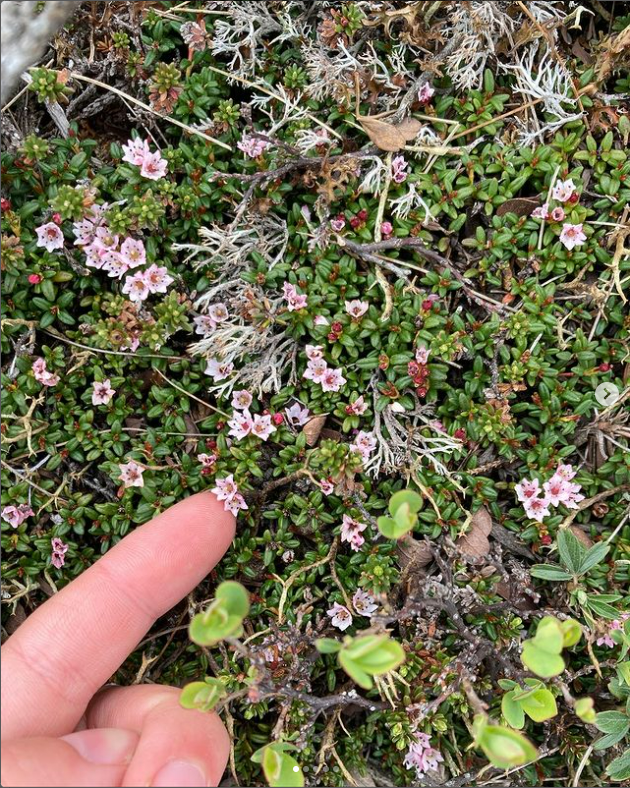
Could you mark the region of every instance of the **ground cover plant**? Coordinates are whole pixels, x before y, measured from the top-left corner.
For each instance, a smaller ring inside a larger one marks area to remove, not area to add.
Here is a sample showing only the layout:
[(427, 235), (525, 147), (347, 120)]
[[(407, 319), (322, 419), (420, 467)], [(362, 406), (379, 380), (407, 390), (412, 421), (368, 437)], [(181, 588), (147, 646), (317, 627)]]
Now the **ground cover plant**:
[(630, 6), (621, 2), (234, 2), (83, 2), (3, 109), (2, 196), (2, 460), (3, 636), (12, 633), (36, 606), (83, 571), (129, 531), (188, 494), (210, 488), (239, 519), (233, 547), (211, 577), (161, 621), (121, 669), (117, 681), (179, 684), (184, 706), (219, 710), (233, 739), (227, 785), (604, 785), (630, 781), (630, 623), (628, 599), (630, 556), (630, 308), (630, 156)]

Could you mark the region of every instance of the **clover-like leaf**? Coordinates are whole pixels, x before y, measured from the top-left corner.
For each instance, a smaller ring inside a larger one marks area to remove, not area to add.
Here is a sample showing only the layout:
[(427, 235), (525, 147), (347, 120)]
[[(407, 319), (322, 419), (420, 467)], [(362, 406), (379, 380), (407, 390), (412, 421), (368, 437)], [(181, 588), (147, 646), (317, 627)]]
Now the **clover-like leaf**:
[(555, 699), (552, 693), (547, 688), (535, 689), (532, 694), (519, 702), (523, 710), (534, 722), (542, 722), (552, 718), (557, 715), (557, 707)]
[(190, 709), (197, 709), (203, 711), (209, 711), (213, 709), (221, 698), (225, 697), (227, 693), (225, 686), (221, 681), (215, 678), (206, 678), (205, 681), (192, 682), (184, 687), (180, 696), (180, 705), (185, 708)]
[(242, 622), (249, 610), (249, 596), (244, 587), (233, 581), (227, 581), (218, 586), (215, 598), (206, 610), (193, 618), (189, 628), (189, 634), (192, 641), (200, 645), (211, 646), (228, 637), (238, 637), (242, 632)]
[(342, 648), (342, 644), (338, 641), (331, 638), (320, 638), (315, 641), (315, 645), (318, 651), (323, 654), (329, 654), (336, 653)]
[(490, 762), (498, 768), (506, 769), (526, 764), (538, 758), (538, 752), (536, 748), (525, 736), (510, 728), (489, 723), (486, 714), (475, 715), (473, 728), (475, 744), (480, 747)]
[(338, 656), (339, 663), (344, 670), (357, 684), (365, 689), (371, 689), (373, 685), (372, 676), (381, 675), (397, 668), (405, 661), (405, 654), (401, 645), (390, 638), (388, 634), (368, 635), (356, 637), (345, 644), (341, 649)]
[(521, 657), (523, 664), (537, 675), (543, 678), (550, 678), (560, 674), (565, 668), (565, 663), (560, 655), (564, 644), (564, 633), (559, 620), (549, 616), (542, 619), (539, 623), (535, 637), (524, 642)]
[(417, 493), (411, 490), (402, 490), (393, 494), (390, 499), (388, 507), (391, 515), (394, 516), (400, 507), (405, 504), (408, 506), (408, 511), (414, 514), (421, 510), (423, 503), (422, 497)]
[(296, 750), (295, 746), (287, 743), (275, 742), (266, 745), (255, 752), (251, 757), (252, 762), (261, 764), (266, 780), (271, 788), (302, 788), (305, 784), (303, 772), (297, 761), (287, 753), (287, 750)]

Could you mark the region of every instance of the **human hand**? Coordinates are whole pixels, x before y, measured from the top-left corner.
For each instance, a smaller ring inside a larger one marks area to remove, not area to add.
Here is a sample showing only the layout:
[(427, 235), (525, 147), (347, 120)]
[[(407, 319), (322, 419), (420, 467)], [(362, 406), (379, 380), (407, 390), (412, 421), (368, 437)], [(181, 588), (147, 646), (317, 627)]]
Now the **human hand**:
[(186, 499), (131, 533), (84, 573), (35, 611), (2, 648), (2, 786), (46, 786), (217, 786), (229, 755), (229, 737), (218, 716), (180, 708), (178, 688), (149, 684), (100, 689), (133, 650), (157, 618), (169, 610), (205, 577), (225, 553), (234, 535), (234, 519), (210, 493), (202, 493)]

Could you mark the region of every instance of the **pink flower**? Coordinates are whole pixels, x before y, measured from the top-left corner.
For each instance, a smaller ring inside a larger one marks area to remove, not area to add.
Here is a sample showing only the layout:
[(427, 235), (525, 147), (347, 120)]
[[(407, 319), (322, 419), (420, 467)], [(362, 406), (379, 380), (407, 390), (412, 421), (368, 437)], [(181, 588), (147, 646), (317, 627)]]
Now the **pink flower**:
[(556, 475), (560, 476), (567, 481), (569, 481), (574, 478), (577, 472), (571, 464), (559, 464), (556, 470)]
[(367, 409), (368, 406), (364, 399), (363, 395), (361, 395), (352, 403), (346, 406), (346, 412), (349, 415), (363, 415)]
[(539, 206), (532, 211), (531, 215), (533, 218), (537, 218), (546, 220), (549, 216), (549, 203), (545, 202), (543, 205)]
[(303, 408), (299, 402), (295, 402), (290, 408), (284, 410), (287, 420), (290, 425), (295, 427), (302, 426), (308, 422), (310, 417), (310, 412), (308, 408)]
[(524, 503), (533, 498), (538, 497), (541, 491), (539, 481), (536, 479), (533, 480), (523, 479), (520, 483), (515, 485), (515, 490), (518, 500)]
[(428, 104), (435, 92), (434, 88), (427, 82), (424, 82), (420, 87), (417, 94), (418, 98), (418, 102), (423, 105)]
[(52, 252), (57, 249), (63, 248), (64, 244), (64, 239), (63, 232), (53, 221), (36, 228), (37, 240), (36, 247), (44, 247), (48, 252)]
[(556, 222), (564, 221), (565, 217), (565, 212), (563, 208), (557, 205), (551, 212), (551, 219)]
[(148, 140), (142, 140), (138, 138), (128, 140), (127, 144), (122, 146), (124, 155), (121, 160), (137, 166), (141, 166), (146, 156), (151, 154)]
[(306, 380), (311, 380), (315, 383), (322, 383), (324, 377), (328, 371), (328, 366), (326, 362), (323, 358), (317, 359), (309, 360), (308, 364), (303, 376)]
[(19, 504), (18, 506), (10, 505), (4, 507), (1, 512), (0, 516), (14, 528), (18, 527), (30, 516), (34, 515), (32, 508), (26, 504)]
[(270, 435), (276, 431), (276, 428), (273, 423), (271, 415), (260, 415), (256, 414), (254, 417), (251, 429), (251, 434), (259, 438), (264, 441), (268, 439)]
[(572, 225), (566, 222), (563, 226), (560, 238), (561, 243), (569, 250), (571, 250), (575, 247), (583, 244), (587, 238), (583, 230), (583, 224)]
[(323, 493), (327, 496), (334, 492), (334, 485), (328, 478), (323, 480), (318, 480), (318, 484)]
[(548, 498), (544, 497), (534, 497), (527, 500), (524, 504), (524, 508), (526, 513), (530, 519), (534, 519), (538, 522), (542, 522), (545, 517), (549, 516), (550, 512), (549, 509), (550, 502)]
[(45, 386), (52, 387), (59, 383), (60, 377), (48, 370), (45, 359), (41, 357), (35, 360), (32, 366), (32, 370), (35, 378), (38, 382)]
[(308, 359), (312, 361), (323, 358), (323, 353), (322, 346), (318, 345), (311, 345), (307, 344), (305, 348), (305, 352)]
[(334, 232), (339, 233), (345, 228), (346, 224), (345, 217), (340, 213), (336, 218), (331, 220), (330, 223), (331, 228)]
[(31, 284), (40, 284), (43, 279), (43, 277), (39, 274), (32, 274), (28, 275), (28, 282)]
[(350, 448), (359, 452), (364, 460), (368, 459), (376, 447), (377, 442), (376, 438), (372, 432), (363, 431), (359, 431), (356, 436), (354, 442)]
[(168, 273), (168, 269), (165, 267), (153, 264), (144, 271), (144, 277), (150, 292), (153, 293), (166, 293), (168, 286), (175, 280)]
[(567, 500), (571, 495), (573, 485), (562, 477), (554, 474), (548, 481), (543, 484), (543, 488), (545, 495), (548, 499), (550, 504), (555, 507)]
[(399, 155), (394, 158), (391, 163), (392, 175), (394, 182), (399, 184), (404, 182), (407, 178), (409, 174), (405, 171), (408, 165), (403, 155)]
[(235, 482), (232, 474), (231, 474), (222, 479), (216, 479), (216, 486), (211, 490), (216, 496), (219, 501), (226, 501), (231, 500), (234, 496), (238, 494), (238, 488)]
[(106, 379), (101, 382), (96, 381), (93, 383), (92, 402), (93, 405), (109, 404), (116, 391), (112, 388), (110, 379)]
[(69, 546), (63, 542), (60, 538), (56, 537), (51, 539), (51, 563), (55, 568), (60, 569), (65, 565), (65, 555), (69, 548)]
[(117, 478), (122, 481), (125, 488), (134, 487), (143, 487), (144, 485), (143, 474), (146, 469), (131, 459), (127, 464), (119, 464), (120, 474)]
[(205, 374), (209, 375), (216, 382), (223, 380), (230, 376), (233, 371), (234, 367), (233, 363), (220, 362), (217, 358), (209, 358), (207, 364)]
[(125, 281), (122, 288), (123, 293), (128, 295), (130, 300), (133, 302), (144, 301), (151, 292), (144, 272), (139, 271), (134, 274), (126, 277)]
[(417, 347), (415, 354), (415, 359), (418, 364), (427, 365), (430, 354), (430, 350), (425, 347)]
[(581, 485), (569, 483), (569, 488), (570, 488), (563, 501), (564, 505), (568, 508), (573, 509), (578, 509), (578, 503), (584, 499), (584, 495), (580, 495)]
[(283, 283), (283, 295), (287, 302), (288, 311), (295, 311), (307, 307), (307, 296), (303, 294), (299, 294), (296, 289), (295, 286), (287, 282)]
[(346, 607), (335, 602), (331, 608), (327, 610), (327, 614), (331, 619), (331, 624), (335, 627), (342, 631), (344, 631), (352, 625), (353, 621), (351, 613)]
[(242, 495), (237, 493), (230, 499), (225, 501), (224, 505), (224, 509), (231, 512), (236, 518), (240, 510), (247, 510), (248, 507)]
[(441, 754), (430, 745), (430, 738), (427, 734), (416, 731), (414, 733), (415, 741), (411, 743), (403, 763), (406, 769), (415, 769), (418, 780), (422, 780), (427, 772), (436, 770), (439, 763), (443, 761)]
[(394, 230), (392, 223), (388, 221), (381, 222), (381, 234), (386, 237), (390, 236)]
[(223, 322), (229, 318), (229, 313), (227, 308), (224, 303), (219, 302), (210, 306), (208, 310), (209, 315), (217, 324)]
[(244, 134), (241, 139), (237, 144), (238, 149), (242, 151), (247, 156), (251, 158), (258, 158), (271, 144), (267, 141), (259, 138)]
[(110, 252), (107, 248), (95, 242), (84, 247), (84, 251), (86, 255), (86, 266), (94, 268), (98, 270), (102, 268), (109, 258)]
[(218, 455), (214, 454), (201, 453), (197, 455), (197, 459), (202, 465), (204, 469), (208, 469), (213, 467), (217, 460), (217, 456)]
[(604, 645), (609, 648), (613, 648), (616, 644), (609, 633), (607, 633), (603, 636), (598, 638), (596, 643), (599, 647)]
[(83, 219), (73, 223), (72, 228), (75, 238), (75, 245), (90, 245), (94, 240), (97, 227), (94, 222), (87, 219)]
[(208, 337), (216, 327), (216, 322), (208, 315), (198, 315), (193, 318), (193, 322), (195, 326), (195, 333), (196, 333), (204, 337)]
[(557, 181), (552, 191), (552, 198), (560, 202), (565, 203), (570, 200), (576, 190), (576, 186), (571, 178), (565, 181)]
[(326, 370), (321, 381), (322, 390), (325, 392), (338, 392), (343, 386), (347, 382), (340, 369), (329, 369)]
[(168, 163), (165, 159), (164, 160), (158, 150), (156, 152), (146, 154), (141, 164), (140, 175), (146, 178), (156, 181), (164, 177), (167, 171)]
[(348, 542), (353, 550), (358, 551), (359, 547), (363, 544), (364, 540), (361, 534), (367, 527), (367, 525), (353, 518), (346, 514), (344, 514), (342, 518), (341, 537), (341, 542)]
[(123, 258), (122, 255), (114, 251), (106, 251), (101, 258), (102, 266), (102, 270), (106, 271), (110, 277), (115, 277), (120, 278), (129, 270), (129, 266)]
[(357, 614), (370, 618), (378, 608), (378, 607), (373, 596), (367, 592), (361, 589), (357, 589), (354, 594), (352, 600), (353, 607)]
[(127, 237), (123, 242), (120, 249), (120, 253), (122, 258), (129, 268), (133, 268), (146, 264), (146, 250), (144, 244), (141, 240), (137, 240), (130, 237)]
[(357, 319), (366, 313), (369, 307), (369, 303), (367, 301), (363, 301), (356, 299), (358, 300), (345, 301), (345, 306), (346, 312), (354, 318)]
[(102, 226), (97, 229), (94, 243), (108, 250), (113, 250), (117, 249), (119, 242), (119, 236), (112, 233), (108, 227)]
[(316, 315), (313, 322), (315, 326), (327, 326), (329, 325), (329, 321), (325, 316), (321, 315)]
[(238, 440), (241, 440), (251, 433), (254, 421), (248, 409), (244, 409), (242, 412), (238, 411), (234, 413), (233, 417), (228, 421), (228, 425), (230, 428), (228, 434)]
[(233, 392), (232, 401), (231, 403), (233, 408), (239, 410), (248, 410), (253, 400), (251, 393), (243, 389), (241, 390), (237, 390)]

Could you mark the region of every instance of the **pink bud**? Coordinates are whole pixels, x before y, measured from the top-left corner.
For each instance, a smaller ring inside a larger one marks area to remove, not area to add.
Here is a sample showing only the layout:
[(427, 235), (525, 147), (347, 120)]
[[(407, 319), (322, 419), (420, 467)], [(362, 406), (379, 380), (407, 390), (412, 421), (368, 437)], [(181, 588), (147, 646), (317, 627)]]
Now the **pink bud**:
[(43, 277), (39, 274), (29, 274), (28, 279), (29, 283), (34, 284), (39, 284), (43, 279)]
[(52, 221), (59, 226), (61, 225), (63, 220), (62, 219), (61, 215), (58, 213), (53, 213), (52, 217)]

